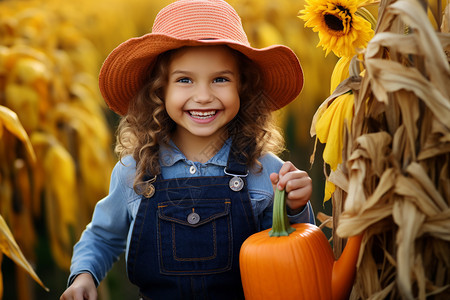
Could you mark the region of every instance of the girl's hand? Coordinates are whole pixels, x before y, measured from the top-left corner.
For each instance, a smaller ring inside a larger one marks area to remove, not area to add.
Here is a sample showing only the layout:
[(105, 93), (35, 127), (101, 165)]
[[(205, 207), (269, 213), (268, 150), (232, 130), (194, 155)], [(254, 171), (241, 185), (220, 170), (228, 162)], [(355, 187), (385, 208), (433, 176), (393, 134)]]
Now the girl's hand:
[(92, 275), (88, 273), (83, 273), (78, 275), (68, 289), (64, 292), (60, 298), (60, 300), (97, 300), (97, 290)]
[(296, 214), (302, 211), (305, 206), (310, 199), (312, 192), (312, 181), (308, 174), (304, 171), (297, 169), (292, 163), (288, 161), (283, 164), (278, 174), (274, 173), (270, 174), (270, 178), (274, 187), (280, 190), (285, 190), (287, 197), (286, 201), (287, 205), (290, 209), (289, 214), (292, 215)]

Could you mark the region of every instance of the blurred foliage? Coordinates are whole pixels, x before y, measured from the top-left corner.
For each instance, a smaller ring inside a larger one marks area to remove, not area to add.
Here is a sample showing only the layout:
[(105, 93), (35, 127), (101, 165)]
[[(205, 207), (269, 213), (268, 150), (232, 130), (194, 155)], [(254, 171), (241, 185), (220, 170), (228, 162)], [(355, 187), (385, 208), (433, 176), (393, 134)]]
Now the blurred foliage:
[[(6, 134), (0, 135), (0, 211), (25, 256), (33, 266), (50, 292), (45, 291), (11, 261), (3, 260), (4, 299), (57, 299), (65, 288), (73, 245), (90, 219), (95, 203), (107, 194), (110, 172), (116, 160), (112, 152), (113, 140), (117, 117), (106, 108), (98, 90), (97, 75), (102, 62), (110, 51), (126, 39), (149, 32), (157, 12), (171, 1), (116, 0), (100, 1), (79, 0), (75, 2), (52, 0), (30, 1), (8, 0), (0, 2), (0, 104), (15, 111), (28, 136), (37, 158), (34, 164), (27, 155), (26, 146), (19, 138)], [(321, 204), (324, 176), (319, 159), (312, 170), (309, 161), (314, 142), (309, 135), (311, 119), (317, 107), (329, 94), (331, 73), (337, 59), (331, 56), (325, 57), (321, 48), (316, 48), (319, 38), (296, 17), (305, 4), (302, 0), (229, 0), (240, 14), (251, 44), (255, 47), (264, 47), (273, 44), (285, 44), (295, 51), (303, 65), (305, 86), (298, 99), (277, 113), (279, 124), (284, 130), (288, 149), (283, 158), (308, 171), (314, 182), (314, 195), (312, 202), (316, 213), (325, 209)], [(100, 299), (133, 299), (137, 291), (127, 284), (123, 257), (99, 288)]]

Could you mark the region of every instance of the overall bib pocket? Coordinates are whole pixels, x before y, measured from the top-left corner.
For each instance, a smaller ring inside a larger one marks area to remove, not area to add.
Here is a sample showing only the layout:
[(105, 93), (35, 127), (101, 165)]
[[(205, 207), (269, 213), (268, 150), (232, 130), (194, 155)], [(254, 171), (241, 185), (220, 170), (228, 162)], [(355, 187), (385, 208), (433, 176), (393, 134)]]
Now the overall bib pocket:
[(158, 204), (158, 252), (161, 274), (172, 275), (202, 275), (220, 273), (229, 270), (232, 265), (232, 232), (230, 211), (231, 199), (185, 199), (162, 202)]

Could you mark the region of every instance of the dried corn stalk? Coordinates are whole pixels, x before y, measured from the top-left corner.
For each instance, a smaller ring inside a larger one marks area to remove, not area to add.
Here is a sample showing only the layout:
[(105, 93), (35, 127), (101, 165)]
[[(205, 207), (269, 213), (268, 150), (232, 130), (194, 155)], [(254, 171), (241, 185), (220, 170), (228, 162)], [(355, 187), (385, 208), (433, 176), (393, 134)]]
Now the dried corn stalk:
[(337, 237), (347, 237), (366, 231), (359, 259), (357, 276), (351, 299), (424, 299), (432, 295), (437, 299), (450, 299), (450, 72), (448, 52), (450, 44), (450, 34), (444, 31), (450, 17), (448, 13), (443, 16), (441, 32), (436, 32), (429, 22), (424, 8), (427, 4), (416, 0), (387, 0), (381, 2), (376, 33), (364, 53), (365, 73), (357, 89), (351, 80), (344, 82), (355, 94), (354, 116), (351, 132), (346, 134), (342, 165), (328, 177), (337, 186), (333, 198), (336, 247), (340, 241)]

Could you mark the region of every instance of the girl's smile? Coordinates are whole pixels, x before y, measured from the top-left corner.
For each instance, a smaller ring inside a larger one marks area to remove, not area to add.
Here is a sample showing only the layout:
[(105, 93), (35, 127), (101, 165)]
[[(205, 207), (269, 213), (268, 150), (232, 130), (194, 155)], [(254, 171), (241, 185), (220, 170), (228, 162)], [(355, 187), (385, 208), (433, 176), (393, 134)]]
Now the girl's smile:
[(208, 110), (204, 111), (198, 110), (192, 110), (187, 112), (193, 120), (195, 122), (201, 123), (205, 124), (214, 120), (217, 115), (220, 111), (214, 110)]
[(177, 124), (175, 132), (172, 138), (179, 147), (187, 143), (199, 143), (205, 145), (218, 142), (223, 143), (225, 127), (238, 114), (240, 103), (238, 88), (239, 84), (239, 72), (236, 59), (231, 50), (225, 46), (203, 46), (201, 47), (188, 47), (178, 50), (173, 56), (169, 65), (168, 74), (168, 82), (165, 92), (165, 100), (166, 110), (171, 119)]

